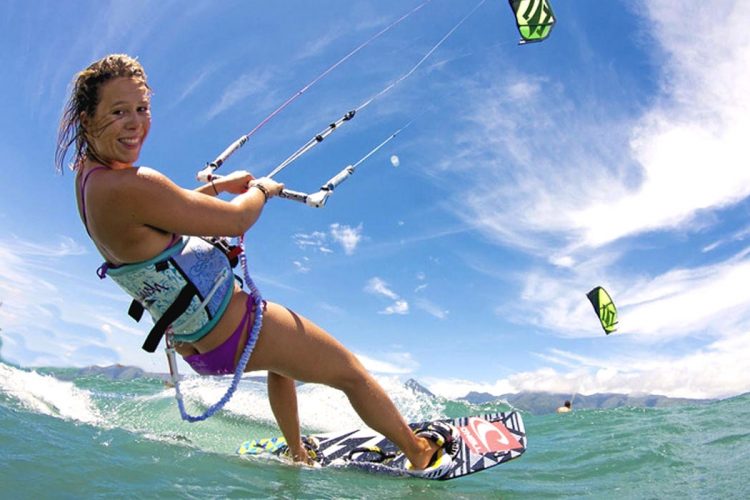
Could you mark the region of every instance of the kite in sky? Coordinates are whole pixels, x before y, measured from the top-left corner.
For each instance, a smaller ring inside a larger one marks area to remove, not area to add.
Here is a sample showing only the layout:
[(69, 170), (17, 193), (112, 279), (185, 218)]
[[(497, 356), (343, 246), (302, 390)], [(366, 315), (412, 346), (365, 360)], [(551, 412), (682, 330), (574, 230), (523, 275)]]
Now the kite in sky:
[(617, 330), (618, 318), (617, 310), (608, 292), (599, 285), (586, 294), (600, 320), (602, 327), (607, 335)]
[(509, 4), (515, 15), (517, 27), (521, 37), (519, 44), (523, 44), (531, 42), (540, 42), (548, 37), (555, 23), (555, 18), (551, 6), (547, 0), (509, 0)]

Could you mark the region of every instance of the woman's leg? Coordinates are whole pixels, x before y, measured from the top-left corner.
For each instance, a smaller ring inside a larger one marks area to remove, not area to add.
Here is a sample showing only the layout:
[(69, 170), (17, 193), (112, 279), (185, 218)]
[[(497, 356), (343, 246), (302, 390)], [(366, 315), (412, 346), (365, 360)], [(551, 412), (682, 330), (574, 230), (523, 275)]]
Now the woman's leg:
[[(416, 468), (425, 468), (437, 447), (430, 441), (414, 435), (386, 393), (355, 357), (328, 333), (307, 319), (277, 304), (269, 302), (258, 341), (248, 364), (247, 371), (264, 370), (290, 379), (323, 384), (342, 390), (347, 396), (355, 410), (367, 425), (387, 437), (402, 450)], [(277, 400), (271, 403), (281, 418), (279, 425), (291, 426), (298, 421), (296, 409), (296, 392), (294, 398), (295, 404), (279, 401), (282, 397), (291, 398), (293, 386), (287, 387), (270, 398)], [(298, 441), (299, 431), (288, 436), (282, 427), (285, 437), (289, 443), (291, 438)]]
[(299, 422), (295, 381), (285, 376), (272, 372), (268, 372), (267, 382), (270, 406), (277, 422), (289, 446), (291, 455), (295, 461), (300, 461), (309, 462), (308, 456), (301, 443), (301, 439)]

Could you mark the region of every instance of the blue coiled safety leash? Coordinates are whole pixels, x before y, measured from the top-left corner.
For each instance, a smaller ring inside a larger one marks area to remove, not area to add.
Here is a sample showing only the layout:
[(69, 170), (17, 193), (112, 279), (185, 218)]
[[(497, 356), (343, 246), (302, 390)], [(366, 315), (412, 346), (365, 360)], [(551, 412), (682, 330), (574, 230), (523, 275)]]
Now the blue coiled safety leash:
[(255, 316), (251, 331), (241, 357), (236, 367), (232, 381), (224, 396), (216, 403), (208, 408), (203, 414), (195, 416), (187, 413), (179, 385), (179, 376), (176, 358), (176, 353), (173, 345), (171, 332), (166, 334), (166, 350), (172, 383), (175, 389), (175, 395), (182, 419), (192, 423), (208, 419), (225, 406), (234, 395), (259, 336), (263, 318), (263, 300), (257, 288), (249, 274), (245, 252), (244, 241), (244, 235), (239, 240), (241, 251), (239, 258), (241, 263), (246, 284), (250, 291), (250, 295), (255, 304)]

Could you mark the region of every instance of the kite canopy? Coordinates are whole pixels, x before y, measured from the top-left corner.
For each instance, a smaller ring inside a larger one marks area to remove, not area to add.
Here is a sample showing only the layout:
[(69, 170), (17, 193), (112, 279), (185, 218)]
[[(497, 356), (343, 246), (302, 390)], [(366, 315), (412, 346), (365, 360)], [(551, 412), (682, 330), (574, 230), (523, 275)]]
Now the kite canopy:
[(551, 6), (547, 0), (509, 0), (509, 4), (515, 15), (517, 27), (521, 36), (519, 44), (523, 44), (531, 42), (540, 42), (548, 37), (555, 23), (555, 18)]
[(587, 297), (591, 302), (604, 330), (607, 335), (617, 330), (618, 319), (617, 310), (610, 296), (606, 290), (599, 285), (587, 293)]

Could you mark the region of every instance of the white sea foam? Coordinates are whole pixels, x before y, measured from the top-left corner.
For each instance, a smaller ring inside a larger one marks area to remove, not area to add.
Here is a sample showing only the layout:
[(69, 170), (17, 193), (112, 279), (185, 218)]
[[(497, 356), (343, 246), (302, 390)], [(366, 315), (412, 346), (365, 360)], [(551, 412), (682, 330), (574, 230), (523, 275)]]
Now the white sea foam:
[[(365, 423), (359, 417), (343, 392), (323, 385), (315, 384), (304, 384), (297, 387), (298, 408), (301, 426), (306, 430), (321, 432), (329, 432), (366, 427)], [(378, 380), (407, 421), (431, 420), (444, 417), (441, 406), (430, 398), (420, 394), (416, 394), (404, 386), (402, 382), (395, 377), (380, 377)], [(263, 422), (275, 426), (275, 420), (268, 401), (268, 395), (265, 383), (253, 380), (244, 379), (224, 410), (251, 420)], [(204, 409), (214, 404), (222, 398), (230, 384), (230, 377), (219, 378), (191, 377), (181, 381), (180, 388), (186, 403), (196, 402)], [(173, 389), (165, 392), (173, 396)]]
[(49, 375), (43, 375), (33, 371), (22, 370), (0, 363), (0, 390), (19, 402), (22, 406), (30, 410), (55, 417), (93, 424), (100, 422), (101, 417), (93, 402), (89, 392), (78, 388), (72, 383), (59, 380)]

